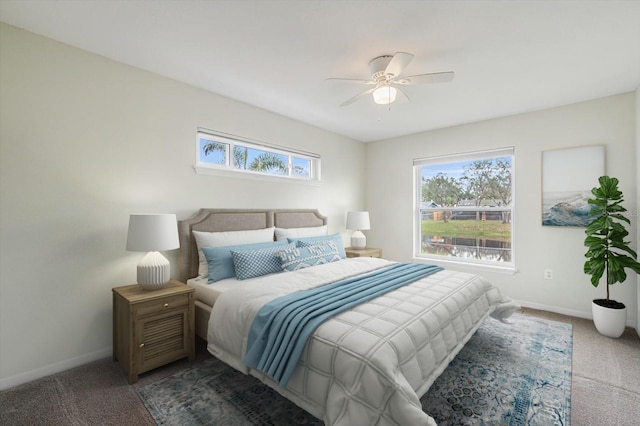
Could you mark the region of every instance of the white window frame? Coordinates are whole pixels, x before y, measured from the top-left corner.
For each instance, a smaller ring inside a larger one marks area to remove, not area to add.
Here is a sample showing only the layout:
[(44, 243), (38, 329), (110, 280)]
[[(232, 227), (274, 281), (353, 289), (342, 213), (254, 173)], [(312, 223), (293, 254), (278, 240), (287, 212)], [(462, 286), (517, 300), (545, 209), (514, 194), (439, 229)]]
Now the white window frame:
[[(414, 179), (414, 226), (413, 237), (414, 243), (413, 260), (423, 262), (459, 267), (466, 269), (486, 271), (487, 270), (512, 274), (516, 272), (515, 233), (515, 225), (516, 221), (515, 212), (515, 150), (513, 146), (505, 148), (423, 158), (413, 159)], [(451, 257), (422, 253), (421, 247), (422, 217), (422, 210), (426, 210), (422, 206), (422, 177), (421, 170), (422, 166), (433, 164), (443, 164), (486, 159), (511, 156), (511, 201), (510, 206), (488, 207), (463, 206), (459, 207), (431, 208), (428, 212), (447, 211), (502, 211), (509, 210), (511, 214), (511, 262), (500, 262), (469, 258)]]
[[(287, 182), (292, 182), (318, 185), (321, 180), (321, 156), (317, 154), (286, 148), (216, 131), (198, 128), (196, 136), (196, 156), (194, 170), (199, 174), (220, 175), (261, 179), (266, 179)], [(233, 154), (235, 146), (249, 148), (280, 155), (287, 156), (288, 173), (282, 175), (235, 168), (233, 162)], [(200, 160), (200, 138), (203, 138), (226, 145), (225, 164), (214, 164)], [(294, 174), (294, 158), (300, 158), (309, 161), (309, 176), (304, 176)]]

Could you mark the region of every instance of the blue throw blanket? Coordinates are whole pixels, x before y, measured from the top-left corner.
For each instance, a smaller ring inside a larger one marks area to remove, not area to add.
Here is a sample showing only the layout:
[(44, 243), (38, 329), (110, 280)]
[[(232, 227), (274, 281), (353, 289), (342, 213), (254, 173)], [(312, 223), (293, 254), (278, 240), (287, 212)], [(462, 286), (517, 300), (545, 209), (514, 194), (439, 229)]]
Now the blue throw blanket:
[(259, 370), (267, 374), (277, 381), (282, 388), (286, 386), (292, 374), (309, 336), (322, 322), (335, 315), (395, 289), (404, 286), (443, 269), (439, 266), (410, 263), (398, 263), (375, 272), (277, 298), (264, 305), (255, 317), (249, 332), (246, 355), (243, 361), (245, 365)]

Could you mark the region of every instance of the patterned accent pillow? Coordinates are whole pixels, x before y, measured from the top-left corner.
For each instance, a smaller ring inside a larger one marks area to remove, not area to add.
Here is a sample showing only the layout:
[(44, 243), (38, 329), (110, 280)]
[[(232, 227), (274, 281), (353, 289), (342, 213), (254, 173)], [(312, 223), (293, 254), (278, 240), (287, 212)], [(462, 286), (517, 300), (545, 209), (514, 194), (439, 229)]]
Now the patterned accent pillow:
[(337, 245), (334, 241), (309, 246), (305, 247), (299, 247), (283, 250), (276, 253), (276, 255), (280, 260), (282, 270), (289, 271), (293, 271), (322, 264), (324, 264), (341, 260)]
[(300, 238), (289, 238), (288, 241), (297, 243), (297, 247), (309, 247), (309, 246), (331, 242), (335, 243), (339, 254), (342, 259), (346, 259), (346, 255), (342, 238), (339, 233), (325, 236), (310, 237)]
[(274, 246), (251, 250), (232, 250), (231, 252), (235, 268), (236, 277), (241, 280), (283, 271), (280, 265), (280, 259), (275, 254), (280, 251), (295, 248), (295, 243), (291, 243), (284, 245)]
[(232, 250), (252, 250), (276, 246), (283, 250), (287, 245), (287, 241), (274, 241), (269, 242), (241, 245), (219, 247), (203, 247), (202, 250), (206, 258), (208, 265), (208, 283), (213, 283), (228, 278), (232, 278), (236, 276), (235, 268), (232, 254)]

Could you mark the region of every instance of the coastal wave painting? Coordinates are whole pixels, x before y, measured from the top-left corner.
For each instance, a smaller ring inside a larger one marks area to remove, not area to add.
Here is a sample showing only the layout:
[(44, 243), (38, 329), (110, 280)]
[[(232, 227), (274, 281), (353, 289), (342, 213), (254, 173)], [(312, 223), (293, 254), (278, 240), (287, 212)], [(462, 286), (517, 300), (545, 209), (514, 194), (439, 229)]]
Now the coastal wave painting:
[(598, 186), (598, 178), (605, 174), (605, 145), (596, 145), (571, 148), (542, 151), (542, 226), (573, 227), (585, 227), (594, 219), (589, 214), (591, 207), (588, 203), (588, 199), (591, 198), (591, 188)]
[(543, 213), (542, 218), (543, 225), (552, 226), (565, 226), (586, 227), (593, 218), (588, 214), (592, 207), (587, 203), (591, 195), (590, 191), (563, 191), (561, 192), (547, 192), (543, 193)]

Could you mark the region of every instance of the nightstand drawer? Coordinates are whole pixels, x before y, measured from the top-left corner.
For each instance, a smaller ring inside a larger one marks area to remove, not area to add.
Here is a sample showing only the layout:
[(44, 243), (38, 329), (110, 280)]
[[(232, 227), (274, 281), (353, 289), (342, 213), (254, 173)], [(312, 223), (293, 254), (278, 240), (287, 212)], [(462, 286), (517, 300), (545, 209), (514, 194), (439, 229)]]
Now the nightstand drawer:
[(361, 257), (371, 257), (378, 258), (382, 257), (382, 249), (378, 248), (370, 248), (372, 247), (358, 249), (360, 248), (347, 247), (345, 250), (346, 255), (348, 258)]
[(150, 301), (137, 304), (135, 307), (138, 319), (149, 315), (155, 315), (167, 311), (188, 306), (189, 302), (189, 294), (183, 294)]

